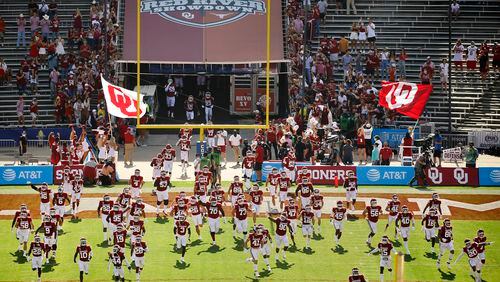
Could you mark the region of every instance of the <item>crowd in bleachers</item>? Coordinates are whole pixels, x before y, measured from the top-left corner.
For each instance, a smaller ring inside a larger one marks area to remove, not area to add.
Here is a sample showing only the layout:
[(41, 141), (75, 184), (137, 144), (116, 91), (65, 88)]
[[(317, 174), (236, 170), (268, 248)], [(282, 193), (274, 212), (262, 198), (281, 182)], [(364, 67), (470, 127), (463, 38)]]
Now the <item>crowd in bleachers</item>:
[[(17, 19), (17, 37), (16, 48), (27, 49), (23, 60), (19, 61), (19, 66), (13, 66), (7, 69), (19, 68), (14, 76), (21, 101), (23, 95), (31, 95), (32, 102), (30, 106), (30, 111), (34, 122), (39, 107), (34, 107), (35, 99), (38, 94), (41, 70), (47, 70), (49, 80), (51, 97), (54, 103), (56, 123), (64, 123), (87, 124), (91, 126), (104, 123), (106, 116), (101, 110), (103, 106), (99, 103), (102, 99), (100, 80), (101, 75), (108, 71), (108, 80), (114, 82), (116, 78), (114, 71), (114, 62), (119, 56), (118, 45), (118, 36), (121, 31), (117, 16), (118, 0), (109, 1), (105, 11), (104, 4), (93, 1), (89, 6), (89, 13), (82, 16), (80, 9), (75, 9), (71, 22), (62, 22), (58, 16), (58, 5), (56, 1), (47, 2), (43, 0), (38, 3), (30, 0), (25, 16), (22, 12)], [(24, 113), (23, 102), (18, 103), (17, 112), (20, 122), (24, 120), (22, 116)], [(91, 109), (92, 101), (98, 101), (98, 108)], [(5, 80), (10, 83), (10, 77)]]

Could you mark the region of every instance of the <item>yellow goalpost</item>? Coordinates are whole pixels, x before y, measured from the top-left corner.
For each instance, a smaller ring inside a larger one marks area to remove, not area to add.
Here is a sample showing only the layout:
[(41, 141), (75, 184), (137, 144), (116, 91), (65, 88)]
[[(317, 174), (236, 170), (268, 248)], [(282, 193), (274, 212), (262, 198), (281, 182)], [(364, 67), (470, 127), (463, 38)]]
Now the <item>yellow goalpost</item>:
[[(265, 125), (258, 125), (218, 124), (211, 124), (213, 125), (201, 124), (140, 124), (140, 112), (137, 110), (137, 129), (179, 129), (183, 128), (188, 129), (200, 129), (200, 140), (203, 136), (203, 129), (266, 129), (269, 127), (270, 87), (270, 69), (271, 25), (271, 0), (267, 0), (266, 3), (267, 12), (266, 17), (266, 94), (266, 100)], [(140, 10), (141, 4), (141, 0), (137, 0), (137, 37), (136, 41), (137, 47), (137, 109), (139, 109), (140, 102), (141, 84), (140, 85), (141, 70), (140, 66), (141, 60), (141, 14)]]

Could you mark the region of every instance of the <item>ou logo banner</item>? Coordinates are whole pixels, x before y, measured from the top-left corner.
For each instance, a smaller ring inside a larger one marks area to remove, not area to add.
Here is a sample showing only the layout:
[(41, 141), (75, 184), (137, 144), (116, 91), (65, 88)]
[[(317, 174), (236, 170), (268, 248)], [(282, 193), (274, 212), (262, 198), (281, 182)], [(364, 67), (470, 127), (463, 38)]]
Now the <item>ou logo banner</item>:
[(391, 88), (386, 96), (386, 101), (389, 109), (397, 109), (412, 103), (418, 90), (418, 86), (414, 83), (408, 83), (400, 82), (392, 84)]
[(454, 171), (454, 177), (457, 182), (461, 184), (467, 184), (468, 182), (468, 173), (463, 170), (465, 169), (460, 168), (456, 168)]
[(443, 179), (443, 176), (441, 172), (440, 172), (438, 168), (433, 167), (428, 170), (428, 178), (435, 184), (441, 184)]

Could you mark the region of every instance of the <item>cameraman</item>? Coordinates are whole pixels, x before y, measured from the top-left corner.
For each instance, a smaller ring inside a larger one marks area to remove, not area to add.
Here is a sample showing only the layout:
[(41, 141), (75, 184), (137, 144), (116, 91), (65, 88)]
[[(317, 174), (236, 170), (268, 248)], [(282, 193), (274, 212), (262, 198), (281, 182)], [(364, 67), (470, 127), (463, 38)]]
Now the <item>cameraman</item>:
[(424, 182), (423, 183), (426, 188), (428, 185), (426, 178), (425, 171), (424, 171), (427, 166), (427, 164), (426, 159), (424, 155), (420, 155), (416, 161), (414, 167), (414, 176), (410, 181), (408, 185), (413, 188), (413, 182), (417, 181), (418, 186), (420, 182)]
[(439, 132), (440, 131), (436, 131), (436, 133), (434, 137), (434, 150), (433, 155), (434, 163), (437, 167), (441, 167), (442, 157), (442, 137)]

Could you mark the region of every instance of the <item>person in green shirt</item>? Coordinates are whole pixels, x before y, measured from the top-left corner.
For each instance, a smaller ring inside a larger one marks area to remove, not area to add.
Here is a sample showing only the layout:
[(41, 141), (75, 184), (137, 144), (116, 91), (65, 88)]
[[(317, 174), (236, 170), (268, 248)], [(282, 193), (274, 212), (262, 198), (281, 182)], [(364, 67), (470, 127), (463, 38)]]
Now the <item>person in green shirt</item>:
[(217, 182), (221, 184), (221, 163), (220, 158), (221, 160), (221, 154), (219, 148), (215, 147), (210, 149), (209, 149), (207, 157), (210, 161), (210, 165), (209, 166), (212, 173), (212, 188)]
[(474, 143), (472, 142), (470, 142), (468, 147), (465, 150), (465, 157), (466, 167), (476, 168), (476, 161), (479, 156), (477, 148), (474, 147)]

